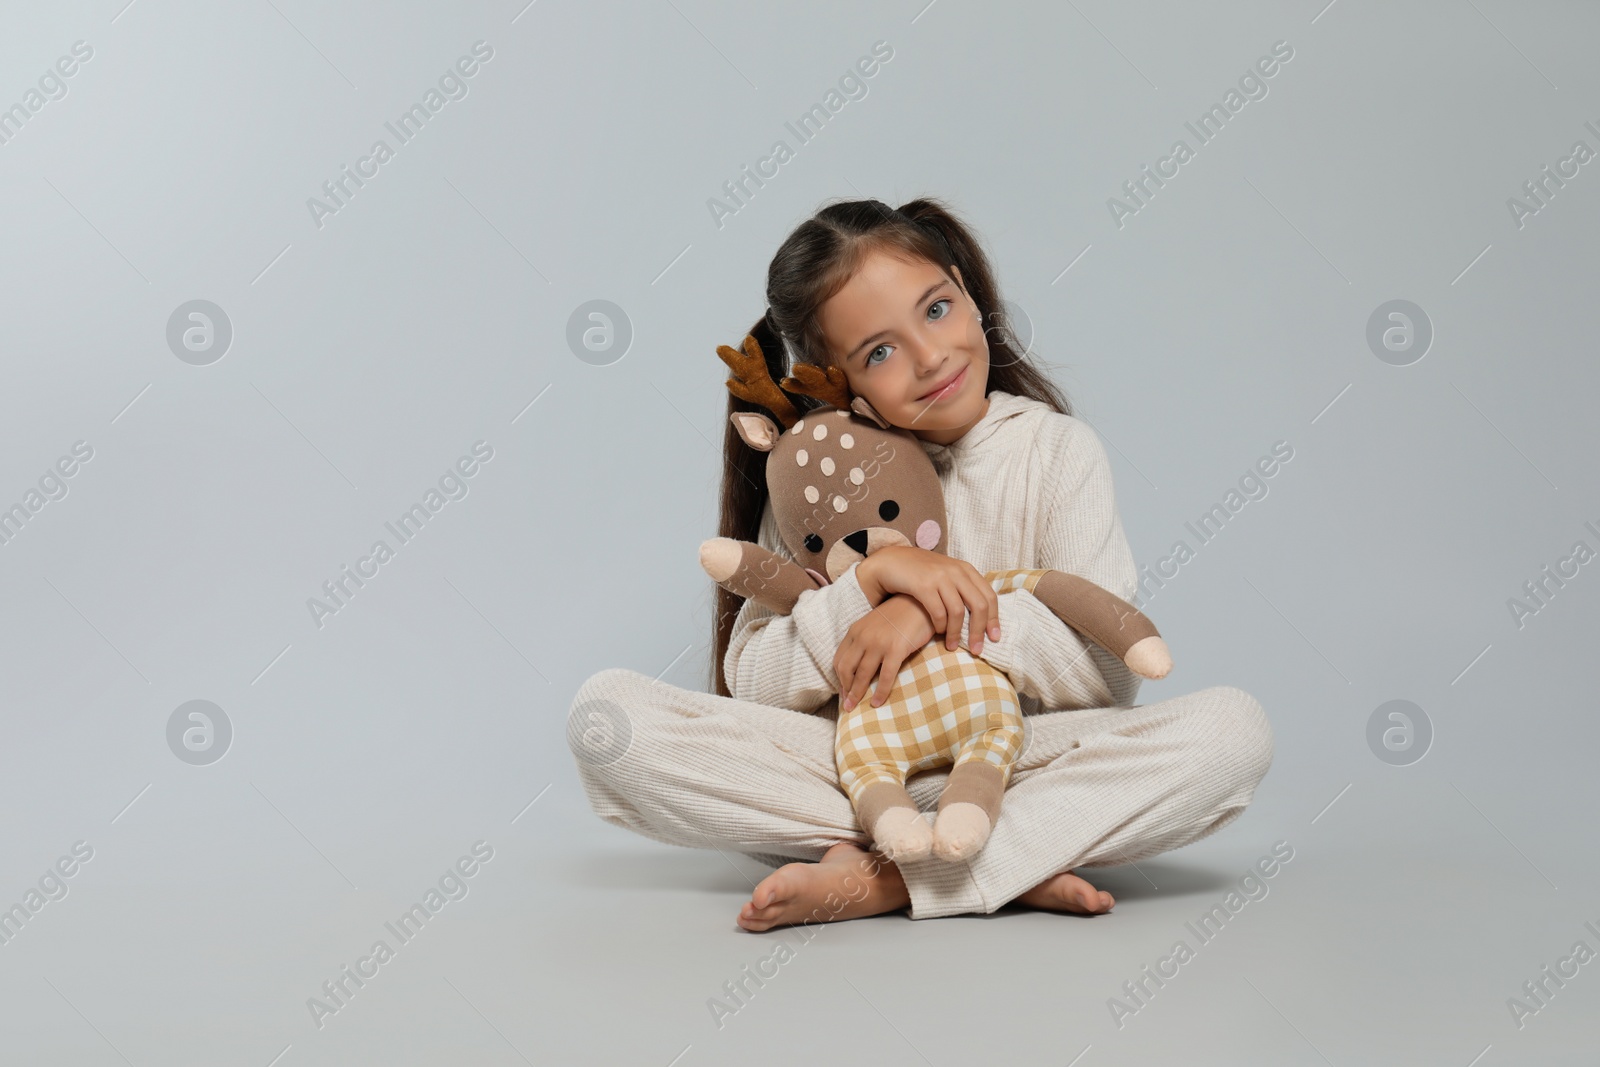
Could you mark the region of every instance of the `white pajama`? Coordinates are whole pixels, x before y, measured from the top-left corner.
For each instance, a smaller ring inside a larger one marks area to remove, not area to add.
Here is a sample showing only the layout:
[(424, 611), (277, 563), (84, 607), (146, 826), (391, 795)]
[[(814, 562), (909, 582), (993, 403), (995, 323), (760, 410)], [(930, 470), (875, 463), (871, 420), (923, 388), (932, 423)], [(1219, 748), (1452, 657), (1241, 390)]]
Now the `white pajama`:
[[(1239, 817), (1272, 761), (1271, 729), (1259, 703), (1244, 690), (1222, 685), (1140, 707), (1134, 703), (1140, 680), (1112, 655), (1084, 640), (1025, 589), (1000, 596), (1001, 640), (983, 644), (982, 657), (1008, 674), (1022, 700), (1026, 736), (995, 828), (984, 849), (968, 862), (950, 863), (935, 856), (900, 866), (915, 919), (995, 910), (1028, 888), (1063, 870), (1133, 862), (1204, 837)], [(747, 599), (740, 608), (723, 666), (733, 698), (683, 689), (628, 668), (605, 669), (587, 680), (573, 700), (568, 735), (584, 787), (599, 818), (665, 843), (739, 851), (768, 863), (817, 859), (839, 840), (869, 845), (838, 778), (834, 750), (839, 682), (831, 660), (850, 627), (871, 610), (851, 568), (830, 585), (803, 593), (790, 615), (780, 616)], [(1139, 606), (1137, 571), (1118, 515), (1105, 450), (1089, 425), (1030, 399), (993, 391), (987, 415), (951, 446), (922, 443), (935, 465), (946, 500), (949, 554), (982, 572), (1051, 567), (1080, 575)], [(950, 771), (943, 768), (913, 775), (906, 788), (924, 811), (932, 811)], [(759, 543), (785, 556), (769, 504), (760, 523)], [(1183, 636), (1163, 631), (1180, 677), (1185, 664)]]
[[(1271, 760), (1271, 733), (1258, 702), (1240, 689), (1215, 687), (1142, 707), (1048, 712), (1027, 717), (1031, 736), (1012, 773), (997, 825), (983, 850), (969, 862), (949, 863), (936, 857), (898, 865), (911, 897), (911, 919), (992, 912), (1050, 875), (1075, 868), (1126, 864), (1186, 844), (1227, 825), (1243, 811)], [(598, 764), (578, 755), (579, 775), (598, 817), (664, 843), (738, 851), (774, 865), (797, 859), (816, 861), (839, 840), (869, 844), (838, 781), (834, 760), (835, 706), (825, 714), (810, 714), (682, 689), (623, 667), (598, 672), (578, 691), (575, 710), (606, 700), (626, 711), (629, 737), (623, 754)], [(948, 776), (947, 768), (912, 775), (907, 789), (923, 810), (931, 811)]]

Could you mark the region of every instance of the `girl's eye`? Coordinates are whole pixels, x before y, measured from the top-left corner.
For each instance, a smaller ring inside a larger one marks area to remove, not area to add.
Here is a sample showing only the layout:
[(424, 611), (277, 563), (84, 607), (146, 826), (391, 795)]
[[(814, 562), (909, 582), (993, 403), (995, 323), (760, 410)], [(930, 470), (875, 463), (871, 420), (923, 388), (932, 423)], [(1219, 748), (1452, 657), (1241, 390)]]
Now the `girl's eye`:
[[(929, 310), (930, 314), (941, 305), (947, 306), (939, 315), (933, 317), (935, 322), (949, 315), (949, 305), (953, 305), (953, 298), (943, 298), (931, 304)], [(870, 351), (864, 361), (866, 366), (880, 365), (887, 357), (886, 353), (883, 360), (874, 361), (872, 357), (878, 352), (891, 347), (887, 345), (881, 345)]]

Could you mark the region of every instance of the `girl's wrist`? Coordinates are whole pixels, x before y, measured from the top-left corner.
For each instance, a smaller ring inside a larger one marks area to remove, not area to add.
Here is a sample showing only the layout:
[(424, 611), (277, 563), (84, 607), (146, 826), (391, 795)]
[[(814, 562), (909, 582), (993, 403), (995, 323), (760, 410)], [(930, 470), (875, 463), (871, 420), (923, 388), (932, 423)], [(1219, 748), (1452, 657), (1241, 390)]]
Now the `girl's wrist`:
[(871, 556), (867, 556), (855, 565), (857, 583), (870, 606), (877, 607), (884, 598), (883, 590), (878, 584), (875, 577), (876, 569)]

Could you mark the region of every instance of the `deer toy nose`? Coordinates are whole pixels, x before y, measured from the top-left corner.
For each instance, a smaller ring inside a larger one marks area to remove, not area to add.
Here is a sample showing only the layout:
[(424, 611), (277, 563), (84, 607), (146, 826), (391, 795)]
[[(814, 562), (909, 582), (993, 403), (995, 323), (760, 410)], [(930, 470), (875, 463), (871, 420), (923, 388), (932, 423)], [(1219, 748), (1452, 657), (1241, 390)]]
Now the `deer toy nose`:
[(842, 539), (847, 546), (863, 555), (867, 555), (868, 541), (868, 535), (864, 528), (847, 535)]

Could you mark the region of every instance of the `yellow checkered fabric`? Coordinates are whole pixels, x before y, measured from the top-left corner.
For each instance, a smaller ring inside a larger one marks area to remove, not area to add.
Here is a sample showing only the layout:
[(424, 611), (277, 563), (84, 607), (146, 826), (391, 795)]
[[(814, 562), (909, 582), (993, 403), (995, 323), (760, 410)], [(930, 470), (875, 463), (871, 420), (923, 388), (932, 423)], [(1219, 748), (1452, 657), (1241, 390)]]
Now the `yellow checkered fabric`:
[[(903, 785), (909, 774), (946, 765), (957, 766), (976, 758), (999, 766), (1005, 784), (1023, 745), (1024, 728), (1018, 697), (1007, 676), (961, 646), (950, 652), (939, 635), (903, 663), (888, 700), (876, 708), (868, 698), (849, 711), (839, 713), (835, 750), (841, 785), (855, 805), (868, 785), (879, 780)], [(1032, 591), (1045, 570), (1010, 570), (987, 572), (984, 576), (1000, 596), (1021, 589)]]

